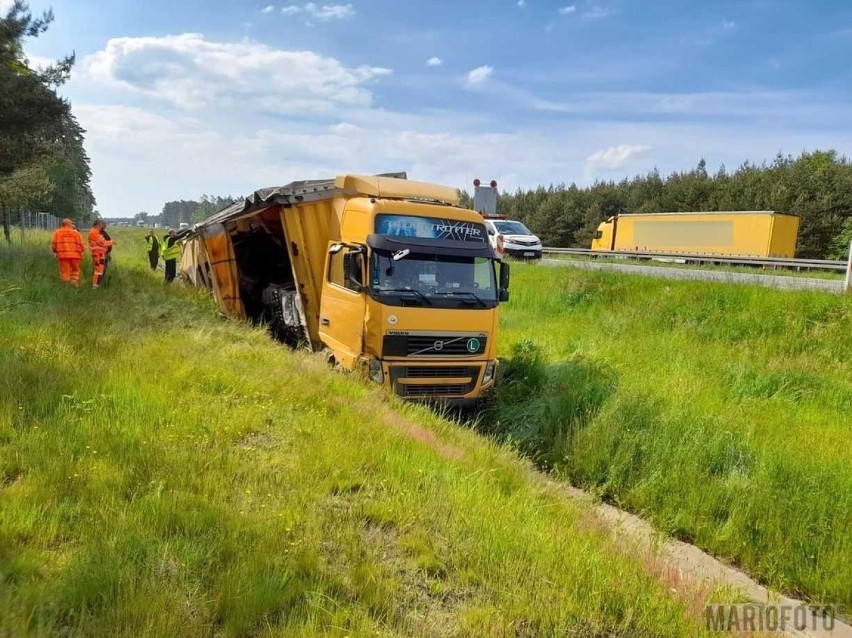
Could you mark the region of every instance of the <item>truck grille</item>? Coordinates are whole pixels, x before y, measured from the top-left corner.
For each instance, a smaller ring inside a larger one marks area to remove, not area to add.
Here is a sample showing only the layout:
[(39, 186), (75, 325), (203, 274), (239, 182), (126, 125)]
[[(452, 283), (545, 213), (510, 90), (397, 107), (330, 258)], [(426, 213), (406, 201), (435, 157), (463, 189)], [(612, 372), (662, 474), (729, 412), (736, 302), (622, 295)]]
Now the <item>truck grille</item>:
[(410, 366), (404, 368), (405, 378), (449, 378), (468, 377), (476, 375), (478, 371), (478, 368), (456, 367), (420, 367)]
[[(390, 373), (391, 381), (396, 393), (400, 396), (412, 398), (417, 397), (460, 397), (472, 392), (479, 380), (481, 366), (390, 366)], [(437, 381), (441, 379), (453, 379), (454, 383), (405, 383), (404, 381), (412, 379), (433, 379)], [(464, 383), (457, 382), (465, 379)]]
[(383, 339), (383, 356), (430, 356), (434, 357), (447, 356), (466, 356), (470, 357), (483, 354), (486, 349), (487, 338), (483, 336), (471, 335), (456, 336), (450, 335), (385, 335)]
[(418, 397), (422, 398), (431, 397), (456, 397), (465, 395), (469, 391), (466, 385), (459, 384), (445, 385), (436, 384), (434, 385), (401, 385), (397, 386), (397, 395), (410, 398)]

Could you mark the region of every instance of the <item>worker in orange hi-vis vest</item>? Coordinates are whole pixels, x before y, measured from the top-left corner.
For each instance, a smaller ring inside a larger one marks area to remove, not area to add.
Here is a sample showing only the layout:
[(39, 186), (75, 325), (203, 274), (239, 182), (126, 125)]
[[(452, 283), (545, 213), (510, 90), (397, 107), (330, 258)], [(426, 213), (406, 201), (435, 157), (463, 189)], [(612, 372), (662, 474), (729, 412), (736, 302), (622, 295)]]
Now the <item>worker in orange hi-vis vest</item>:
[(96, 220), (93, 225), (88, 235), (88, 243), (94, 265), (92, 283), (92, 288), (98, 288), (101, 282), (105, 269), (105, 260), (109, 248), (114, 245), (115, 241), (105, 239), (101, 232), (104, 225), (103, 220)]
[(52, 250), (59, 262), (59, 273), (62, 281), (69, 282), (77, 288), (80, 284), (80, 266), (84, 253), (84, 245), (81, 233), (75, 228), (72, 220), (67, 218), (62, 220), (62, 225), (53, 233), (51, 245)]

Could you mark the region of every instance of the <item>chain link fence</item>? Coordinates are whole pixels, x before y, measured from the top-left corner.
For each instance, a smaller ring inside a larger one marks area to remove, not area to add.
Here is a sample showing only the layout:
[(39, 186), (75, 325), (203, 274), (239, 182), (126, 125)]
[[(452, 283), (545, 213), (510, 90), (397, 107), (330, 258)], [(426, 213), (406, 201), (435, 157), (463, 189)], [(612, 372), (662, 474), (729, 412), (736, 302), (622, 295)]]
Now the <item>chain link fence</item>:
[[(7, 239), (11, 241), (18, 241), (23, 242), (29, 238), (37, 237), (40, 232), (52, 232), (61, 226), (62, 218), (43, 212), (11, 212), (3, 222), (3, 229)], [(78, 229), (82, 231), (87, 225), (85, 220), (72, 218)]]

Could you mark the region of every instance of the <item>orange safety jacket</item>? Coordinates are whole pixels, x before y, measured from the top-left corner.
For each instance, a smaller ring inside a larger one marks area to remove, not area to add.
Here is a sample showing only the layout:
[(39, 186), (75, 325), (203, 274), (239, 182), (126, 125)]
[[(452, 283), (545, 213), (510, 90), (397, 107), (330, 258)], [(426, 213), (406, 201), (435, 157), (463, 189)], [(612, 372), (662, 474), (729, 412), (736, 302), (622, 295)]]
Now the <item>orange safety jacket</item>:
[(109, 247), (113, 245), (113, 241), (104, 239), (100, 232), (100, 230), (96, 228), (92, 228), (88, 235), (88, 242), (90, 251), (93, 257), (101, 257), (105, 256)]
[(52, 250), (58, 259), (82, 259), (84, 252), (84, 246), (82, 236), (76, 229), (67, 226), (63, 226), (55, 231), (52, 238)]

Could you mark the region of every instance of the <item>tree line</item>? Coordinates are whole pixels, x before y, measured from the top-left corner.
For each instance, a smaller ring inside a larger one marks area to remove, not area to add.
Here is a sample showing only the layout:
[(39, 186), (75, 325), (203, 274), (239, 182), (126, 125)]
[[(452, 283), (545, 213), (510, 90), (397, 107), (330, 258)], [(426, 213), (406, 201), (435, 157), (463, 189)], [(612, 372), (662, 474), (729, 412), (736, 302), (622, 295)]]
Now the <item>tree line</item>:
[[(800, 223), (797, 257), (806, 258), (846, 258), (852, 238), (852, 163), (833, 150), (804, 153), (797, 157), (778, 155), (773, 162), (757, 165), (746, 162), (730, 173), (723, 165), (715, 174), (708, 174), (705, 161), (701, 160), (694, 169), (662, 177), (656, 169), (645, 175), (619, 181), (598, 181), (587, 187), (561, 184), (500, 194), (498, 212), (523, 222), (550, 247), (588, 247), (599, 224), (611, 216), (624, 213), (751, 210), (771, 210), (799, 215)], [(465, 193), (464, 201), (469, 203), (470, 197)]]
[(166, 227), (177, 228), (182, 223), (194, 224), (204, 220), (225, 207), (237, 200), (231, 196), (219, 196), (203, 194), (198, 200), (178, 200), (166, 202), (159, 215), (151, 215), (145, 211), (135, 214), (134, 221), (142, 220), (145, 224), (152, 225), (156, 223)]
[(7, 242), (11, 240), (10, 231), (14, 218), (26, 211), (46, 212), (59, 217), (72, 217), (84, 220), (91, 217), (95, 202), (90, 186), (91, 170), (84, 146), (84, 132), (72, 112), (70, 103), (57, 95), (56, 90), (68, 79), (75, 60), (73, 53), (45, 69), (33, 69), (24, 52), (23, 44), (26, 39), (37, 37), (46, 31), (53, 19), (53, 11), (46, 11), (39, 17), (33, 17), (26, 0), (15, 0), (0, 22), (0, 217)]

